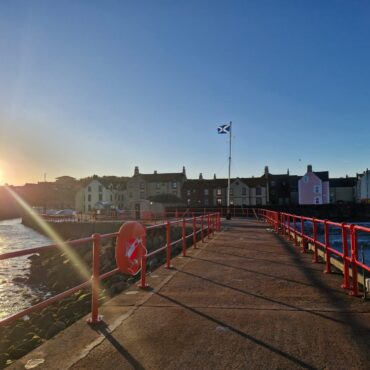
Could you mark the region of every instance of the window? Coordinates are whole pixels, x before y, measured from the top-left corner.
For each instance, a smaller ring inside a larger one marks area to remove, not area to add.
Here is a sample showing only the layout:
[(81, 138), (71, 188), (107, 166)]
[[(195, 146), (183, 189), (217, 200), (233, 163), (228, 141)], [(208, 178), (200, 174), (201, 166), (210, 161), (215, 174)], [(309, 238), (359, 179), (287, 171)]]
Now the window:
[(156, 183), (156, 188), (157, 190), (160, 189), (160, 183)]
[(222, 205), (222, 199), (221, 198), (217, 198), (217, 205)]
[(276, 184), (276, 182), (275, 181), (271, 181), (271, 185), (273, 188)]
[(188, 197), (187, 202), (188, 206), (189, 205), (191, 201)]
[(191, 194), (191, 190), (187, 190), (187, 196), (190, 196)]
[(172, 189), (177, 189), (177, 183), (178, 182), (174, 181), (172, 183)]
[(145, 183), (144, 182), (140, 182), (140, 188), (142, 191), (145, 187)]
[(217, 190), (217, 195), (221, 195), (222, 194), (222, 190), (223, 189), (219, 188)]
[(244, 186), (242, 189), (242, 195), (245, 196), (246, 194), (246, 189)]
[(145, 193), (144, 192), (140, 192), (140, 197), (141, 199), (145, 199)]
[(99, 193), (99, 201), (102, 201), (103, 197), (102, 193)]
[(91, 192), (91, 186), (88, 186), (88, 192)]
[(257, 196), (261, 196), (262, 195), (262, 191), (261, 187), (257, 187), (256, 190), (256, 194)]
[(231, 197), (233, 194), (233, 190), (234, 189), (230, 188), (230, 193)]
[(204, 195), (207, 196), (209, 195), (209, 190), (208, 189), (204, 189)]
[(102, 192), (103, 191), (102, 187), (103, 189), (102, 185), (99, 185), (99, 192)]
[(320, 198), (319, 197), (315, 197), (315, 204), (320, 204)]
[(88, 194), (88, 200), (90, 203), (91, 199), (91, 194)]
[(319, 185), (315, 185), (314, 188), (314, 192), (315, 194), (319, 194), (320, 192), (320, 186)]
[(209, 203), (208, 199), (205, 199), (204, 201), (204, 205), (207, 206), (209, 205)]
[(237, 187), (238, 185), (239, 187), (239, 182), (238, 181), (235, 183)]
[(307, 177), (309, 176), (304, 176), (303, 178), (303, 182), (306, 183), (308, 183), (309, 178)]

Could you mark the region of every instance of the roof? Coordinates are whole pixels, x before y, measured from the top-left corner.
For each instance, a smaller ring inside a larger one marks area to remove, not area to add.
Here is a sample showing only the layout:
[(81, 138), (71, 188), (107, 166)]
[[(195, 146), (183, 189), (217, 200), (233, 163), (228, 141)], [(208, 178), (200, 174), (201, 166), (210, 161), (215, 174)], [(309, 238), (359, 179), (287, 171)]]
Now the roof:
[(352, 187), (356, 186), (356, 178), (354, 177), (348, 177), (344, 178), (333, 178), (329, 180), (330, 187)]
[(137, 177), (141, 177), (147, 182), (162, 182), (181, 181), (186, 180), (186, 176), (185, 174), (181, 172), (182, 173), (161, 173), (147, 174), (143, 174), (139, 173), (139, 174), (134, 176), (133, 178)]
[(329, 181), (329, 172), (327, 171), (323, 171), (319, 172), (312, 172), (317, 176), (323, 181)]
[(95, 176), (84, 178), (79, 180), (79, 185), (82, 187), (86, 187), (91, 181), (96, 180), (100, 182), (103, 186), (107, 188), (112, 184), (113, 188), (117, 188), (119, 184), (122, 189), (126, 188), (126, 183), (129, 178), (127, 177), (108, 176), (104, 176), (100, 177), (96, 175), (93, 175)]
[[(192, 189), (209, 187), (210, 188), (227, 188), (228, 184), (228, 179), (189, 179), (184, 182), (183, 189)], [(267, 181), (263, 178), (230, 178), (231, 183), (232, 183), (238, 180), (250, 187), (265, 186)]]

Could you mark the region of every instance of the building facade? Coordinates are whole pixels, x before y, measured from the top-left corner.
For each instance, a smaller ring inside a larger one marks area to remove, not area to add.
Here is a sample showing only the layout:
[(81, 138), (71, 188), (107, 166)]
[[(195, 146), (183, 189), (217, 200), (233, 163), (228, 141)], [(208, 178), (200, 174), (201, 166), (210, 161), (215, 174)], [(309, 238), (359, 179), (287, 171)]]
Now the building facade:
[(356, 185), (357, 181), (355, 177), (348, 177), (344, 178), (333, 178), (329, 179), (330, 191), (330, 203), (354, 203), (356, 200)]
[(361, 174), (357, 174), (356, 198), (358, 203), (370, 203), (370, 172), (368, 169)]
[(308, 165), (307, 169), (307, 173), (298, 181), (299, 205), (315, 205), (326, 204), (330, 203), (329, 178), (329, 174), (327, 171), (321, 172), (312, 172), (312, 166)]

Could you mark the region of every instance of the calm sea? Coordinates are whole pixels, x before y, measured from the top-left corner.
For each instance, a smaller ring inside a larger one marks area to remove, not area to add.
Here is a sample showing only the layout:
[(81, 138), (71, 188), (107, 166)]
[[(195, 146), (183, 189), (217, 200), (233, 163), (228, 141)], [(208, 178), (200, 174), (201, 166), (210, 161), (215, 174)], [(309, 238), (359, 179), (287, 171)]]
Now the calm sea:
[[(23, 282), (28, 275), (30, 264), (28, 256), (24, 256), (2, 261), (0, 261), (0, 318), (4, 318), (29, 306), (32, 301), (36, 298), (40, 298), (45, 296), (45, 291), (40, 287), (29, 287)], [(13, 251), (51, 244), (50, 239), (21, 224), (21, 219), (13, 219), (11, 220), (0, 221), (0, 254)]]

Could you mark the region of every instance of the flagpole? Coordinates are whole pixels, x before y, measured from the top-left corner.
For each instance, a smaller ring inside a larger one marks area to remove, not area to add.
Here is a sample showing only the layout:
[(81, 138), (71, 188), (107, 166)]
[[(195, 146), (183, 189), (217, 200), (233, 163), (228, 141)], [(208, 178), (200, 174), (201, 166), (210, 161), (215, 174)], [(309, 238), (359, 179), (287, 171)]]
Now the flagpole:
[(231, 218), (230, 207), (230, 186), (231, 164), (231, 150), (232, 132), (232, 121), (230, 121), (229, 140), (229, 161), (228, 176), (228, 180), (227, 199), (227, 219), (229, 219)]

